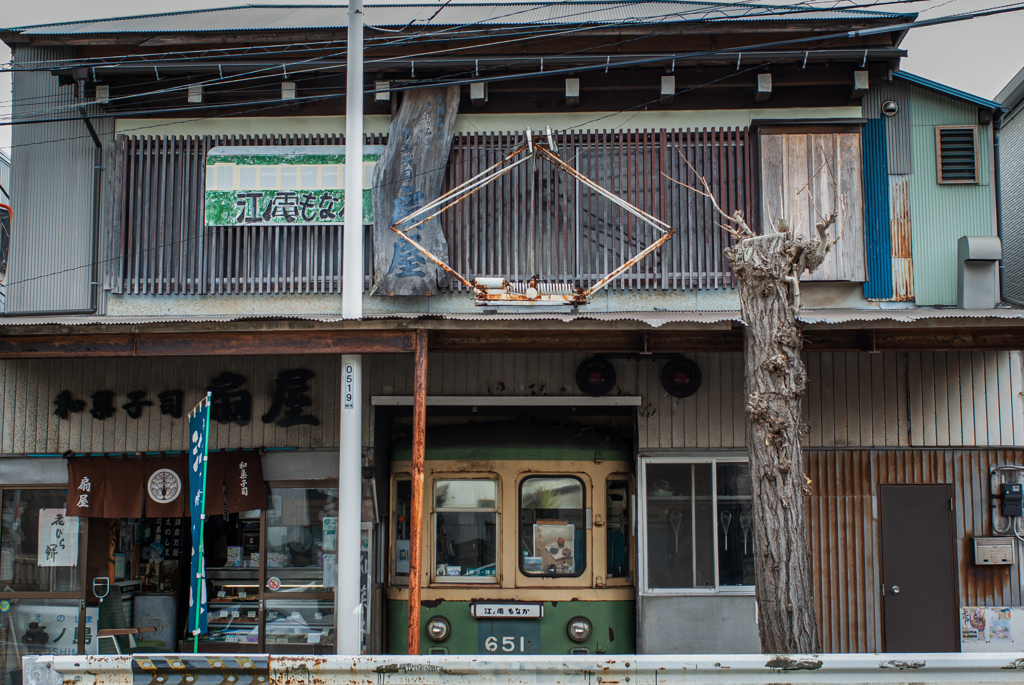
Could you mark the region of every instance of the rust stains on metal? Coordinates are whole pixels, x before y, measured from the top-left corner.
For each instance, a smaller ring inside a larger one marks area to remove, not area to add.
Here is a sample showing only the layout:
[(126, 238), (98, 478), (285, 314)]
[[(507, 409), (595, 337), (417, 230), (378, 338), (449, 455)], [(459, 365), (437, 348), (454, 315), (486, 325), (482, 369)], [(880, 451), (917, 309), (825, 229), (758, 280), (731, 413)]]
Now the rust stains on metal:
[(914, 301), (913, 263), (912, 258), (910, 201), (907, 175), (892, 175), (890, 179), (890, 243), (892, 268), (893, 294), (892, 301)]
[(775, 669), (784, 671), (805, 670), (816, 670), (822, 668), (822, 662), (820, 659), (802, 658), (796, 658), (786, 655), (774, 655), (765, 665), (766, 668)]
[(290, 355), (405, 353), (413, 351), (412, 333), (402, 331), (291, 330), (274, 331), (84, 334), (29, 336), (0, 336), (0, 358), (143, 357), (208, 356), (239, 356), (273, 354)]
[(902, 671), (907, 670), (914, 670), (926, 667), (926, 661), (920, 661), (890, 660), (879, 665), (879, 668), (886, 669), (894, 669)]
[(428, 346), (427, 330), (420, 329), (416, 333), (414, 384), (414, 403), (412, 457), (412, 492), (410, 538), (409, 600), (407, 634), (407, 654), (419, 654), (422, 563), (422, 516), (424, 504), (424, 477), (426, 409)]

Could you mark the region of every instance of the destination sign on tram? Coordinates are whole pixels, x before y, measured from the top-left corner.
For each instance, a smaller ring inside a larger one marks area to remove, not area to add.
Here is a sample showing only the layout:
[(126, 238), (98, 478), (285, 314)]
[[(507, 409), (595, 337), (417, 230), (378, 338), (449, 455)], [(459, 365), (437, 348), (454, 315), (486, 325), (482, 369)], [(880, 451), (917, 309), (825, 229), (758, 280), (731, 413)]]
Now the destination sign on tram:
[(485, 619), (506, 618), (543, 618), (543, 604), (497, 603), (481, 602), (471, 605), (471, 613), (473, 617)]

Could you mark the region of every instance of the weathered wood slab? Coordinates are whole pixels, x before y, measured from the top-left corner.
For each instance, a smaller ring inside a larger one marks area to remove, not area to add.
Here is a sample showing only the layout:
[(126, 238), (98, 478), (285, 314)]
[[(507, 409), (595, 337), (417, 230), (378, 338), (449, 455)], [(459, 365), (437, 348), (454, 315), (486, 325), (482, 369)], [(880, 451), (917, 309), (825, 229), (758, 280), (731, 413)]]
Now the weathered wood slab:
[[(434, 295), (438, 287), (447, 285), (448, 275), (389, 229), (393, 224), (439, 196), (451, 147), (460, 94), (458, 85), (445, 88), (419, 89), (405, 92), (398, 114), (391, 123), (387, 149), (375, 168), (373, 183), (375, 284), (372, 293), (383, 296)], [(408, 235), (445, 262), (450, 258), (439, 218), (435, 218), (413, 229)]]

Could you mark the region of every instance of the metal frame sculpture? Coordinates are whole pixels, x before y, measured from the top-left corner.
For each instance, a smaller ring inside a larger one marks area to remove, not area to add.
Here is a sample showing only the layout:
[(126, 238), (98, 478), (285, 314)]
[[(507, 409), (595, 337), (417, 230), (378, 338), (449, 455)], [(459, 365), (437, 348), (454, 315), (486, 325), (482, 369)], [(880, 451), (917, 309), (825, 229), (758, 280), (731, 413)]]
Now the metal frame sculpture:
[[(545, 137), (534, 140), (532, 129), (526, 128), (525, 141), (500, 161), (395, 223), (390, 228), (414, 248), (473, 292), (476, 305), (587, 305), (590, 297), (665, 243), (675, 234), (674, 229), (586, 177), (557, 156), (558, 150), (551, 129), (547, 126)], [(662, 234), (657, 240), (586, 289), (571, 283), (543, 283), (535, 276), (524, 282), (512, 282), (500, 277), (476, 277), (472, 282), (449, 266), (408, 235), (409, 231), (452, 208), (490, 183), (534, 158), (545, 160)]]

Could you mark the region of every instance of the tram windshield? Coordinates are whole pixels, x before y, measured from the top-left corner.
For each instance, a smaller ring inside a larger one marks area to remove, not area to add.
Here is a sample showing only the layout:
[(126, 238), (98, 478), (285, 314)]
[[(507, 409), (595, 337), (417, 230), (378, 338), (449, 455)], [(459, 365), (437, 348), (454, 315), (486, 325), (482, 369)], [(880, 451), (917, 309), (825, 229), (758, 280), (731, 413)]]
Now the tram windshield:
[(554, 577), (563, 576), (579, 576), (585, 569), (585, 508), (583, 483), (575, 477), (553, 476), (536, 476), (527, 478), (522, 481), (520, 493), (520, 569), (525, 575)]

